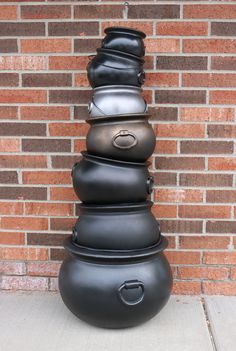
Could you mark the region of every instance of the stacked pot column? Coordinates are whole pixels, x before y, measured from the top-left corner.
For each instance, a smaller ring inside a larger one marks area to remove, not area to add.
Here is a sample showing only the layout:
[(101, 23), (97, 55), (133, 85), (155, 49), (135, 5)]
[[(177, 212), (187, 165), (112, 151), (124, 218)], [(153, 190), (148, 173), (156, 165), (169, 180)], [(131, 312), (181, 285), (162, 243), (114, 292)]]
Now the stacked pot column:
[(82, 152), (82, 160), (73, 166), (72, 175), (74, 190), (82, 202), (79, 206), (79, 217), (73, 229), (72, 235), (65, 241), (64, 245), (69, 255), (62, 265), (59, 276), (59, 288), (63, 301), (71, 311), (81, 319), (98, 326), (110, 328), (124, 328), (139, 324), (153, 317), (167, 302), (171, 292), (172, 278), (169, 264), (163, 253), (168, 241), (161, 235), (159, 225), (151, 211), (152, 203), (149, 199), (153, 186), (153, 179), (148, 170), (148, 159), (155, 149), (155, 135), (148, 121), (147, 105), (141, 94), (141, 89), (145, 76), (143, 69), (145, 48), (143, 41), (145, 34), (128, 28), (111, 27), (105, 30), (106, 35), (97, 51), (97, 55), (92, 58), (87, 68), (89, 82), (93, 89), (93, 96), (89, 106), (88, 122), (90, 126), (86, 141), (87, 151)]

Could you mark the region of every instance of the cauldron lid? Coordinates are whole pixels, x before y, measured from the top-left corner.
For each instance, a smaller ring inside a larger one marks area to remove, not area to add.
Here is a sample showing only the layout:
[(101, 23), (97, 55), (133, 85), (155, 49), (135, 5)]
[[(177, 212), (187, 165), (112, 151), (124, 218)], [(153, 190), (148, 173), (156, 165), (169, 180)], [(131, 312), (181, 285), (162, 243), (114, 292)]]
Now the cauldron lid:
[(122, 121), (126, 119), (127, 119), (132, 122), (132, 120), (136, 121), (138, 119), (148, 119), (152, 116), (150, 114), (146, 113), (136, 113), (134, 114), (126, 114), (114, 115), (110, 115), (95, 117), (91, 117), (87, 119), (86, 118), (86, 122), (90, 124), (104, 122), (108, 121), (109, 122), (114, 122), (118, 123), (120, 119)]
[(160, 235), (158, 243), (152, 246), (143, 249), (129, 250), (108, 250), (94, 249), (79, 245), (73, 242), (71, 236), (64, 240), (64, 247), (71, 253), (86, 259), (99, 259), (112, 261), (115, 260), (127, 260), (144, 259), (150, 256), (155, 255), (165, 250), (168, 245), (168, 241), (164, 236)]

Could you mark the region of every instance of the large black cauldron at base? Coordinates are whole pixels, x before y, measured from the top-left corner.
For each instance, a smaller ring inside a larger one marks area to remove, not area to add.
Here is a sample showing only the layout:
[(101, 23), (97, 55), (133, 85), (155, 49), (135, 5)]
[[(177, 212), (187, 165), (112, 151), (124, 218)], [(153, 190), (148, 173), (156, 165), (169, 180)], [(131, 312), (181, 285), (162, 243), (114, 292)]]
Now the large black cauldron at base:
[(148, 170), (148, 160), (155, 148), (155, 135), (148, 121), (149, 117), (144, 99), (141, 94), (141, 86), (145, 77), (143, 69), (145, 49), (144, 43), (145, 33), (127, 28), (112, 27), (105, 30), (106, 35), (101, 44), (102, 48), (97, 50), (97, 54), (90, 62), (87, 68), (89, 82), (94, 89), (92, 101), (89, 105), (87, 122), (91, 125), (87, 138), (87, 152), (82, 152), (83, 158), (72, 168), (72, 179), (75, 192), (83, 203), (78, 206), (80, 216), (72, 229), (72, 235), (65, 240), (64, 245), (68, 255), (62, 264), (59, 275), (59, 288), (63, 301), (70, 311), (83, 321), (104, 328), (124, 328), (136, 326), (155, 316), (168, 301), (172, 287), (172, 276), (170, 266), (163, 252), (169, 243), (161, 234), (159, 225), (151, 211), (152, 203), (149, 199), (153, 188), (153, 179)]

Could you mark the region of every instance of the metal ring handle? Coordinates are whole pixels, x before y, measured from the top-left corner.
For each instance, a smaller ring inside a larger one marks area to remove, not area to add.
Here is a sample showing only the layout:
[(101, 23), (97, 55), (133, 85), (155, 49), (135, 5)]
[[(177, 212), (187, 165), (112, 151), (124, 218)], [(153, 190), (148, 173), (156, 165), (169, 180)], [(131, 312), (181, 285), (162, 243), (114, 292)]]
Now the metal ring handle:
[[(112, 143), (114, 147), (121, 149), (129, 149), (133, 147), (138, 143), (137, 138), (135, 134), (127, 130), (120, 130), (112, 139)], [(118, 144), (117, 141), (118, 138), (127, 137), (125, 136), (130, 136), (134, 139), (132, 143), (129, 145), (127, 145), (123, 146)]]
[(148, 177), (147, 182), (147, 193), (150, 194), (152, 193), (154, 184), (154, 180), (153, 176), (149, 176), (151, 177)]
[(75, 226), (72, 228), (72, 241), (75, 242), (77, 241), (78, 233)]
[(145, 72), (144, 71), (140, 71), (137, 76), (138, 76), (138, 82), (142, 85), (145, 81)]
[[(145, 291), (143, 282), (136, 280), (129, 280), (131, 281), (126, 281), (119, 287), (118, 291), (118, 295), (122, 303), (123, 303), (126, 305), (133, 306), (138, 304), (142, 302), (144, 297), (144, 293)], [(139, 289), (137, 288), (141, 288), (141, 294), (139, 298), (133, 301), (130, 301), (126, 300), (122, 294), (123, 289), (129, 290), (130, 289)]]

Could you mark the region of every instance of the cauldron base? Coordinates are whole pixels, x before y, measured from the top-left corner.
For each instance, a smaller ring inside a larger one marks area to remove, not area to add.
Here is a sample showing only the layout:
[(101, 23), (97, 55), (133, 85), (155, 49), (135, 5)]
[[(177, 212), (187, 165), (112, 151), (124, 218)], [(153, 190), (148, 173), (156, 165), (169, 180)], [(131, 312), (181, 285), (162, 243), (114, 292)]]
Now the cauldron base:
[(133, 327), (145, 322), (155, 316), (164, 306), (167, 302), (171, 293), (172, 283), (172, 276), (170, 267), (168, 262), (162, 251), (153, 252), (153, 248), (147, 255), (148, 249), (144, 256), (134, 255), (127, 256), (123, 258), (119, 256), (111, 258), (111, 254), (106, 258), (103, 251), (102, 258), (93, 254), (90, 258), (81, 254), (79, 249), (74, 247), (69, 238), (64, 244), (70, 254), (68, 258), (62, 264), (59, 275), (59, 288), (63, 301), (70, 311), (83, 321), (101, 328), (117, 329)]

